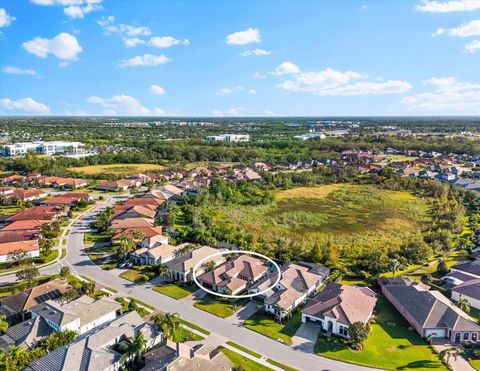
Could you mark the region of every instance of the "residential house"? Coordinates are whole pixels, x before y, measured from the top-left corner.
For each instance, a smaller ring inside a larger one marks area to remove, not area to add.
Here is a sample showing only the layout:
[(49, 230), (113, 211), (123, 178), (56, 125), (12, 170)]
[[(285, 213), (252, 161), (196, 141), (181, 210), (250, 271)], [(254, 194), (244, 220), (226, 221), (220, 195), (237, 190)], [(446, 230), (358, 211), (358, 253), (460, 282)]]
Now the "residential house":
[(38, 304), (51, 299), (57, 299), (72, 289), (66, 280), (60, 279), (54, 279), (54, 280), (41, 284), (17, 294), (12, 295), (1, 300), (1, 307), (5, 307), (18, 314), (24, 314)]
[(319, 324), (323, 330), (327, 333), (349, 338), (349, 329), (352, 324), (359, 322), (366, 324), (370, 319), (373, 313), (377, 299), (374, 292), (367, 287), (351, 286), (332, 282), (326, 285), (326, 287), (306, 304), (302, 311), (302, 323), (308, 322)]
[(27, 253), (30, 258), (40, 257), (40, 252), (38, 243), (38, 239), (32, 239), (30, 240), (21, 241), (5, 242), (0, 242), (0, 262), (5, 262), (9, 261), (10, 255), (11, 253), (21, 251)]
[(117, 317), (117, 311), (121, 311), (122, 307), (118, 302), (105, 298), (101, 298), (96, 300), (84, 295), (74, 300), (64, 304), (58, 301), (48, 300), (37, 305), (31, 308), (32, 318), (40, 317), (46, 321), (49, 326), (53, 328), (56, 332), (61, 332), (67, 330), (71, 330), (75, 331), (80, 335), (113, 320)]
[(99, 183), (95, 186), (95, 189), (105, 191), (110, 191), (114, 192), (121, 191), (125, 191), (132, 186), (132, 182), (126, 179), (120, 179), (122, 180), (112, 181), (106, 181)]
[(182, 249), (182, 245), (174, 246), (166, 244), (162, 244), (151, 248), (146, 247), (142, 247), (136, 250), (129, 255), (135, 265), (150, 265), (169, 262), (178, 256), (178, 251)]
[(315, 264), (299, 263), (297, 264), (286, 264), (281, 267), (281, 277), (279, 282), (273, 288), (272, 286), (277, 280), (279, 273), (277, 270), (270, 273), (263, 279), (256, 283), (249, 289), (249, 293), (254, 293), (265, 292), (252, 298), (263, 303), (265, 312), (270, 313), (283, 319), (289, 313), (297, 308), (301, 303), (305, 302), (308, 296), (315, 292), (328, 276), (330, 272), (329, 268), (313, 265)]
[[(192, 273), (193, 273), (193, 269), (199, 262), (215, 253), (224, 252), (228, 251), (225, 249), (217, 249), (207, 246), (201, 246), (203, 247), (195, 248), (182, 254), (167, 262), (166, 265), (170, 270), (169, 277), (174, 280), (178, 281), (187, 282), (193, 280)], [(217, 265), (225, 262), (225, 255), (218, 255), (210, 257), (209, 261), (213, 261)], [(200, 266), (196, 273), (199, 275), (205, 272), (205, 268)]]
[(406, 278), (399, 278), (391, 279), (383, 277), (379, 279), (382, 292), (389, 301), (417, 332), (421, 337), (426, 338), (433, 337), (444, 338), (454, 342), (472, 341), (477, 342), (480, 331), (480, 326), (475, 323), (468, 315), (461, 310), (440, 292), (434, 290), (430, 291), (429, 286), (412, 281)]
[(452, 300), (457, 302), (461, 299), (465, 299), (468, 300), (470, 306), (480, 310), (480, 279), (472, 279), (461, 283), (451, 288), (451, 296)]
[(227, 371), (232, 370), (233, 365), (229, 358), (224, 353), (220, 352), (218, 346), (213, 347), (206, 344), (199, 344), (193, 347), (187, 343), (177, 343), (167, 340), (166, 344), (154, 348), (145, 354), (145, 366), (140, 371), (155, 371), (159, 370), (174, 371), (192, 371), (196, 370), (209, 371)]
[(145, 227), (133, 228), (133, 227), (118, 232), (112, 237), (112, 241), (118, 241), (122, 236), (126, 235), (132, 237), (137, 233), (141, 233), (144, 237), (140, 244), (142, 248), (143, 247), (148, 249), (153, 247), (157, 245), (164, 245), (168, 244), (168, 237), (163, 235), (161, 227)]
[(43, 225), (50, 223), (48, 220), (18, 220), (20, 221), (15, 221), (8, 224), (0, 229), (0, 233), (6, 233), (25, 232), (39, 235), (41, 229)]
[(197, 278), (201, 285), (206, 288), (223, 294), (228, 293), (234, 295), (246, 289), (252, 284), (266, 275), (269, 269), (269, 265), (263, 261), (253, 256), (243, 255), (236, 258), (230, 258), (224, 263), (212, 270), (199, 275)]
[(21, 175), (13, 174), (15, 175), (8, 176), (2, 179), (3, 183), (3, 184), (8, 186), (13, 185), (23, 184), (25, 180), (26, 177)]
[(22, 220), (42, 220), (53, 221), (57, 219), (61, 216), (65, 215), (65, 210), (63, 207), (55, 206), (34, 206), (24, 210), (8, 218), (7, 221), (10, 222)]
[(156, 326), (145, 323), (136, 311), (131, 311), (102, 326), (95, 331), (92, 331), (80, 336), (72, 343), (59, 348), (49, 353), (45, 356), (33, 362), (26, 367), (25, 371), (89, 371), (93, 370), (98, 371), (115, 371), (123, 369), (124, 365), (134, 357), (121, 355), (119, 345), (123, 343), (130, 345), (134, 337), (142, 333), (146, 343), (145, 347), (147, 351), (163, 341), (163, 333), (156, 328)]
[(6, 187), (0, 187), (0, 197), (7, 197), (12, 196), (14, 192), (14, 188)]
[(7, 350), (10, 345), (23, 348), (27, 350), (33, 349), (35, 347), (43, 340), (50, 335), (53, 331), (44, 320), (39, 317), (31, 318), (9, 327), (1, 337), (0, 335), (0, 349)]
[(80, 195), (78, 196), (73, 193), (74, 194), (66, 195), (60, 195), (51, 197), (40, 202), (39, 204), (43, 206), (59, 206), (72, 207), (76, 205), (80, 200), (85, 199)]
[(32, 201), (44, 198), (48, 196), (48, 193), (41, 189), (33, 189), (15, 188), (13, 194), (9, 195), (9, 197), (16, 197), (24, 201)]
[(151, 222), (151, 219), (142, 218), (136, 217), (138, 218), (117, 219), (112, 221), (111, 225), (112, 227), (115, 231), (117, 233), (124, 230), (131, 228), (144, 228), (153, 227), (153, 222)]
[(466, 261), (460, 262), (456, 264), (451, 267), (451, 272), (459, 272), (470, 276), (476, 278), (480, 278), (480, 259), (477, 259), (473, 261)]

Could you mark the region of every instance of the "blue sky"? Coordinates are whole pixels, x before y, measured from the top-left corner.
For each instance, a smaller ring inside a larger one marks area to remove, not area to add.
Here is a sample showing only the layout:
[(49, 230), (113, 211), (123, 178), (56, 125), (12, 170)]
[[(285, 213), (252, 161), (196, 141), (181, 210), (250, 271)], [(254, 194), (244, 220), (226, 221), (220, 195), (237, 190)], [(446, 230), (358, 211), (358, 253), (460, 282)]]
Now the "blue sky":
[(0, 8), (0, 115), (135, 115), (184, 116), (407, 115), (480, 115), (480, 0), (355, 1), (189, 1), (77, 0), (1, 0)]

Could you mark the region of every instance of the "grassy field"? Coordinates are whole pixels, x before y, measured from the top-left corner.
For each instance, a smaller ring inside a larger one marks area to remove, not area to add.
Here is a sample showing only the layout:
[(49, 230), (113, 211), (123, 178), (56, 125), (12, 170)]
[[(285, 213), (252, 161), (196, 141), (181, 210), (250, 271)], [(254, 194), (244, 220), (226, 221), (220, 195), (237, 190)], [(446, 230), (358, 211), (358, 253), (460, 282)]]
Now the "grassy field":
[(235, 369), (247, 371), (267, 371), (271, 369), (245, 357), (229, 349), (223, 348), (221, 350), (230, 360), (233, 364), (233, 368)]
[(148, 172), (149, 171), (156, 171), (165, 169), (165, 167), (161, 165), (155, 164), (111, 164), (107, 165), (95, 165), (79, 167), (72, 167), (68, 169), (72, 171), (81, 174), (86, 175), (111, 174), (123, 176), (131, 174)]
[(377, 308), (378, 313), (376, 323), (371, 325), (372, 333), (366, 341), (362, 351), (354, 351), (345, 345), (334, 341), (321, 335), (315, 347), (315, 353), (330, 358), (377, 368), (392, 370), (414, 369), (421, 370), (435, 369), (440, 370), (446, 370), (445, 366), (441, 363), (436, 353), (419, 337), (415, 331), (410, 331), (400, 314), (389, 304), (385, 298), (379, 297)]
[(262, 206), (207, 207), (206, 212), (210, 214), (217, 225), (221, 224), (245, 231), (261, 241), (276, 241), (280, 239), (303, 242), (305, 246), (310, 246), (317, 242), (324, 244), (331, 239), (339, 251), (344, 251), (343, 256), (351, 256), (354, 252), (376, 249), (384, 250), (386, 246), (398, 247), (412, 236), (419, 234), (423, 223), (427, 219), (428, 200), (415, 197), (410, 192), (385, 190), (367, 185), (335, 184), (315, 187), (303, 187), (277, 192), (273, 204)]
[(282, 339), (285, 343), (290, 345), (292, 342), (292, 337), (300, 326), (301, 324), (301, 312), (297, 311), (289, 321), (285, 324), (277, 323), (271, 316), (256, 314), (252, 315), (251, 317), (244, 321), (244, 326), (249, 329), (274, 339)]
[(177, 300), (184, 298), (195, 292), (199, 288), (195, 284), (187, 286), (184, 285), (182, 286), (175, 284), (165, 284), (163, 285), (159, 285), (153, 288), (153, 290), (162, 294), (168, 296)]

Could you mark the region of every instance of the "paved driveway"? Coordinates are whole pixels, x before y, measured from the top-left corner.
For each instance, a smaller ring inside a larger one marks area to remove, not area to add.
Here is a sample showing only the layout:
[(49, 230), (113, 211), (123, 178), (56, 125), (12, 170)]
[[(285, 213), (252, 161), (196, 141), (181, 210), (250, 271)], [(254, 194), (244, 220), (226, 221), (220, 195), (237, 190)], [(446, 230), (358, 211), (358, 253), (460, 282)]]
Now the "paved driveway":
[(250, 300), (233, 315), (232, 316), (227, 318), (226, 320), (231, 323), (239, 325), (243, 323), (246, 319), (253, 315), (257, 310), (258, 303), (255, 302)]
[(317, 325), (310, 323), (303, 323), (298, 329), (294, 336), (292, 338), (292, 347), (296, 350), (308, 353), (314, 353), (314, 346), (318, 337), (321, 328)]

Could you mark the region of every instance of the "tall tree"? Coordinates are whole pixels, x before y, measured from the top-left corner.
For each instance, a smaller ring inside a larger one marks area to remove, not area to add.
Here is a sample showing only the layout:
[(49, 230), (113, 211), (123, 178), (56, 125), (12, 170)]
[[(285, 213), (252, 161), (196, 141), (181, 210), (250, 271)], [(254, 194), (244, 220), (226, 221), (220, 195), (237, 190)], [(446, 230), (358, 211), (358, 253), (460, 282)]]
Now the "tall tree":
[(162, 329), (166, 338), (175, 341), (175, 334), (181, 322), (178, 313), (167, 313), (163, 315), (155, 315), (153, 319), (155, 323)]

